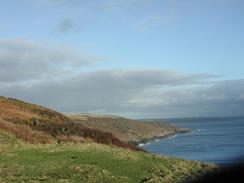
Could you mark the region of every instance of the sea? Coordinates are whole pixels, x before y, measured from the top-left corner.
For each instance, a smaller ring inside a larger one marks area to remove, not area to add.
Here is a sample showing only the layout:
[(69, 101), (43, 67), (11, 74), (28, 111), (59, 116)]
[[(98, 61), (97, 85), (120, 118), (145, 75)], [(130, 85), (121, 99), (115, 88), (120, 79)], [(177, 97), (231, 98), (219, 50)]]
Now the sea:
[(206, 162), (214, 163), (222, 165), (230, 165), (238, 163), (243, 162), (244, 158), (244, 117), (226, 117), (224, 118), (195, 118), (169, 119), (167, 120), (179, 127), (188, 128), (192, 129), (192, 131), (188, 133), (183, 134), (179, 134), (162, 139), (158, 139), (152, 142), (143, 145), (143, 148), (152, 153), (164, 155), (173, 156), (190, 160), (194, 160)]

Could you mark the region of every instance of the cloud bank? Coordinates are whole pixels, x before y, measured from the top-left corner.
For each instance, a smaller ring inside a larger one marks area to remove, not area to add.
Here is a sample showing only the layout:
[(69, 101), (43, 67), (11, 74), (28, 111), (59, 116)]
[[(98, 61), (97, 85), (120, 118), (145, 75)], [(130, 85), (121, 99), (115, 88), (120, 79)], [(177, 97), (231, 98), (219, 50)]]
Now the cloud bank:
[(135, 118), (202, 116), (232, 116), (243, 115), (244, 103), (244, 79), (234, 80), (221, 80), (219, 76), (207, 73), (186, 73), (172, 70), (156, 69), (118, 69), (102, 70), (86, 69), (91, 64), (105, 59), (102, 57), (86, 56), (75, 49), (64, 46), (40, 43), (39, 42), (22, 39), (0, 39), (0, 95), (17, 98), (32, 102), (53, 108), (63, 112), (93, 112), (97, 113), (122, 115)]
[[(28, 43), (21, 52), (17, 43), (16, 50), (21, 58), (16, 60), (8, 57), (8, 62), (0, 59), (1, 73), (1, 82), (13, 83), (7, 86), (2, 83), (0, 86), (0, 94), (25, 100), (50, 107), (65, 112), (89, 112), (124, 115), (130, 117), (138, 118), (155, 117), (171, 117), (194, 116), (210, 116), (233, 115), (241, 115), (244, 108), (244, 80), (217, 81), (217, 76), (209, 74), (203, 73), (190, 74), (177, 71), (156, 69), (132, 70), (122, 70), (118, 69), (91, 71), (82, 71), (74, 75), (68, 74), (64, 77), (51, 77), (49, 69), (51, 69), (53, 64), (57, 62), (51, 54), (44, 59), (44, 63), (41, 63), (42, 60), (35, 54), (25, 57), (23, 53), (30, 49)], [(35, 77), (33, 70), (37, 70), (39, 77), (46, 74), (50, 76), (48, 80), (37, 80), (30, 85), (26, 83), (26, 77)], [(81, 59), (75, 59), (74, 62), (69, 62), (73, 68), (76, 65), (82, 65), (88, 62)], [(21, 69), (11, 77), (11, 73), (19, 68), (13, 64), (21, 65)], [(60, 64), (66, 65), (66, 59), (61, 59)], [(34, 64), (41, 64), (41, 69), (35, 68)], [(13, 49), (12, 43), (9, 47)], [(6, 75), (3, 75), (4, 68)], [(58, 52), (53, 55), (59, 55)], [(32, 58), (36, 58), (35, 62)]]

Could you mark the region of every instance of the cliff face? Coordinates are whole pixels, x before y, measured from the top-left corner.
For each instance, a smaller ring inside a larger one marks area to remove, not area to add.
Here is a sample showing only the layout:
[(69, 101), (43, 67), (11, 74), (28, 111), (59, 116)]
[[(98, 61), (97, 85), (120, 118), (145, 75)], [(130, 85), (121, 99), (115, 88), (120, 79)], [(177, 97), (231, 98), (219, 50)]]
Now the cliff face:
[(81, 124), (74, 123), (73, 121), (62, 114), (47, 108), (40, 106), (28, 103), (18, 100), (4, 97), (0, 97), (0, 129), (1, 129), (16, 136), (16, 137), (26, 141), (30, 143), (43, 143), (80, 142), (91, 141), (104, 144), (113, 145), (120, 147), (129, 148), (129, 149), (142, 151), (143, 150), (132, 145), (122, 142), (111, 133), (93, 129), (85, 126)]

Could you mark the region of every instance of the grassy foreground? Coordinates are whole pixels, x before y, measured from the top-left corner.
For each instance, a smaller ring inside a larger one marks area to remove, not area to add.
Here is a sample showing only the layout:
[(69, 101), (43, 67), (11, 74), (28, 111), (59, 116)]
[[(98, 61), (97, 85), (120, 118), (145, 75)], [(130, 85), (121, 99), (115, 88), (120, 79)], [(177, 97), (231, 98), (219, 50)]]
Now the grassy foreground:
[(150, 183), (163, 182), (185, 182), (198, 178), (205, 173), (216, 169), (215, 165), (204, 164), (197, 162), (189, 161), (168, 157), (152, 155), (148, 153), (132, 151), (127, 149), (94, 143), (72, 144), (54, 144), (36, 145), (24, 143), (3, 131), (0, 131), (0, 182), (51, 182), (73, 182), (96, 183), (133, 183), (146, 182)]

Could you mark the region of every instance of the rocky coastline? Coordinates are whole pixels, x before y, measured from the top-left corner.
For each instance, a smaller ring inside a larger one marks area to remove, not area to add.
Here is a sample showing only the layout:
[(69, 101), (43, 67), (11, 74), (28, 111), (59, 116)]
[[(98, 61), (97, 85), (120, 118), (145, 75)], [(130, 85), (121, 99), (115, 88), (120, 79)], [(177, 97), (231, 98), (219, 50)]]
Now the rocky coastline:
[(194, 131), (194, 129), (181, 128), (177, 128), (175, 131), (167, 133), (168, 134), (164, 134), (162, 135), (156, 136), (149, 138), (145, 138), (139, 139), (135, 141), (131, 141), (127, 143), (132, 144), (136, 146), (141, 147), (148, 143), (161, 140), (175, 135), (188, 133)]

